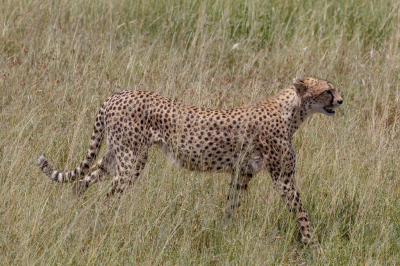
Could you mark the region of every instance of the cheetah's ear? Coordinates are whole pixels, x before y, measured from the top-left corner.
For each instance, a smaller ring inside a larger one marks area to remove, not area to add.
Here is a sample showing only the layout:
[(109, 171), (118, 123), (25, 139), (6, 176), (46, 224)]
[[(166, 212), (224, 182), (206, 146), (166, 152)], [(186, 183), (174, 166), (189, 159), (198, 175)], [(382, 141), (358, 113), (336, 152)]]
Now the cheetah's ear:
[(299, 84), (304, 84), (304, 79), (300, 77), (299, 78), (295, 78), (293, 79), (293, 83), (294, 85)]
[(303, 78), (296, 78), (294, 79), (293, 80), (293, 84), (298, 92), (300, 96), (301, 96), (305, 95), (307, 91), (307, 87), (305, 83)]

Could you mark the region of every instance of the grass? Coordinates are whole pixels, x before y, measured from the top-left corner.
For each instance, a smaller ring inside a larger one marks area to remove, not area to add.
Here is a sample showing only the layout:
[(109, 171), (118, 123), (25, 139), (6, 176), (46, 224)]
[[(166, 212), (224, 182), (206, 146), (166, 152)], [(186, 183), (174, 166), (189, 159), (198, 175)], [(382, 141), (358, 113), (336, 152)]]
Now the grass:
[[(227, 265), (309, 264), (314, 265), (379, 264), (398, 265), (400, 261), (400, 168), (399, 74), (400, 12), (398, 1), (391, 0), (287, 1), (184, 1), (163, 0), (135, 1), (80, 0), (66, 1), (17, 0), (1, 2), (0, 12), (0, 261), (6, 265), (82, 264), (97, 265)], [(154, 91), (189, 104), (212, 108), (230, 108), (271, 96), (291, 83), (292, 78), (313, 76), (330, 80), (339, 88), (344, 104), (334, 117), (315, 115), (301, 127), (293, 140), (297, 156), (297, 182), (314, 229), (316, 244), (307, 248), (299, 242), (296, 227), (279, 196), (272, 189), (268, 172), (259, 173), (251, 182), (249, 192), (230, 226), (224, 230), (221, 222), (230, 177), (226, 174), (198, 173), (172, 167), (161, 153), (154, 148), (142, 177), (121, 199), (110, 207), (103, 202), (109, 183), (105, 182), (92, 186), (82, 198), (73, 196), (70, 184), (63, 185), (52, 183), (37, 169), (36, 160), (42, 153), (60, 170), (70, 170), (79, 164), (86, 151), (96, 113), (102, 102), (113, 93), (125, 89), (140, 89)]]

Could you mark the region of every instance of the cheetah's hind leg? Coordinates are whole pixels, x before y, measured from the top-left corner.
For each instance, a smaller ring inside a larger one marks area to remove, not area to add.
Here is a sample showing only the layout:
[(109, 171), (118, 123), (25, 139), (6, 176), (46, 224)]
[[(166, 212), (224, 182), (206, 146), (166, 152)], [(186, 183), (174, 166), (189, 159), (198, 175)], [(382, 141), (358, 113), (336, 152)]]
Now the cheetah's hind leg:
[[(115, 157), (116, 165), (118, 165), (115, 170), (115, 174), (114, 174), (112, 179), (111, 186), (107, 194), (106, 199), (114, 197), (115, 193), (118, 193), (118, 197), (127, 189), (125, 188), (131, 187), (139, 178), (141, 173), (144, 169), (147, 161), (148, 150), (148, 146), (145, 146), (141, 151), (133, 152), (132, 154), (128, 154), (128, 160), (125, 160), (126, 157), (122, 155), (116, 155)], [(124, 162), (121, 161), (124, 160)]]
[(74, 194), (79, 196), (83, 194), (89, 187), (91, 185), (104, 180), (111, 176), (115, 176), (116, 172), (115, 161), (115, 156), (113, 152), (109, 151), (96, 163), (92, 166), (89, 173), (74, 184), (73, 189)]

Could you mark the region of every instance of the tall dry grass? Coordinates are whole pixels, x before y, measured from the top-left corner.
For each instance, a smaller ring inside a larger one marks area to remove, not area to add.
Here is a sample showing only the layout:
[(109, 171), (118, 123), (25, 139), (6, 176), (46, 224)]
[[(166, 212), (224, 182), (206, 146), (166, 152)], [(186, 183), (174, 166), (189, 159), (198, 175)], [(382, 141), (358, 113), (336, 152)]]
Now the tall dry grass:
[[(288, 264), (340, 265), (349, 264), (400, 264), (400, 196), (399, 61), (399, 2), (394, 0), (371, 1), (354, 0), (322, 1), (175, 1), (171, 0), (129, 1), (88, 0), (58, 1), (20, 0), (0, 2), (0, 262), (5, 265), (83, 264), (100, 265), (142, 264), (147, 265), (255, 265)], [(189, 104), (212, 108), (229, 108), (270, 96), (290, 84), (293, 77), (313, 76), (330, 80), (337, 86), (345, 102), (334, 117), (318, 115), (308, 120), (295, 135), (294, 144), (297, 155), (297, 181), (314, 229), (316, 244), (308, 248), (299, 243), (296, 227), (279, 196), (273, 191), (268, 172), (259, 173), (252, 182), (244, 202), (228, 228), (220, 227), (229, 181), (228, 175), (191, 172), (174, 168), (154, 148), (142, 177), (119, 201), (109, 208), (103, 201), (108, 182), (95, 185), (81, 198), (73, 197), (70, 185), (53, 184), (35, 167), (38, 156), (44, 153), (59, 170), (72, 170), (84, 156), (97, 110), (103, 101), (114, 92), (125, 89), (151, 90)]]

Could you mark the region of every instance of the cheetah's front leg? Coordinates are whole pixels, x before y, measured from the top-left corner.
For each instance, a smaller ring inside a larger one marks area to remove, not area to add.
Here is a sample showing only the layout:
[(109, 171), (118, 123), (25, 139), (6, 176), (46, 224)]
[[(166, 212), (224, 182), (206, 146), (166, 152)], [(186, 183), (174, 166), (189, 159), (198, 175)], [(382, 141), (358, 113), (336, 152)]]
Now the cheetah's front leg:
[(253, 173), (239, 173), (237, 178), (235, 174), (232, 174), (232, 179), (230, 184), (230, 188), (228, 194), (226, 209), (225, 214), (226, 212), (226, 217), (229, 218), (233, 215), (234, 212), (240, 205), (246, 190), (250, 181), (253, 176)]
[(282, 179), (286, 180), (284, 182), (280, 181), (273, 181), (273, 187), (281, 196), (284, 201), (289, 212), (293, 212), (294, 216), (297, 220), (297, 224), (300, 232), (302, 236), (302, 242), (307, 245), (311, 239), (311, 230), (309, 220), (307, 214), (300, 198), (300, 196), (294, 184), (294, 179), (288, 176), (286, 176)]
[[(267, 165), (269, 171), (273, 180), (273, 187), (283, 199), (288, 210), (294, 214), (300, 232), (302, 236), (302, 242), (307, 245), (311, 240), (311, 232), (310, 223), (308, 217), (297, 190), (295, 184), (294, 173), (295, 175), (295, 152), (290, 148), (286, 149), (282, 149), (283, 151), (281, 156), (275, 156), (278, 154), (276, 149), (267, 157), (270, 161)], [(271, 158), (276, 159), (271, 162)]]

